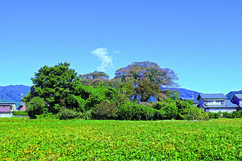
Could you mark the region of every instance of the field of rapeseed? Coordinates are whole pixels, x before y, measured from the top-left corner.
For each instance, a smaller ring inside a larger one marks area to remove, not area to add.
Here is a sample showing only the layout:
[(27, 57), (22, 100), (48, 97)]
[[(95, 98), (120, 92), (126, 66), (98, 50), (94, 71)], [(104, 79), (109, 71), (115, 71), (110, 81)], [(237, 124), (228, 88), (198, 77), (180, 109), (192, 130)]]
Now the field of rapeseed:
[(93, 160), (183, 160), (242, 160), (241, 145), (242, 119), (222, 119), (206, 121), (103, 121), (93, 120), (89, 121), (81, 120), (69, 120), (65, 121), (57, 120), (40, 120), (0, 118), (0, 156), (1, 160)]

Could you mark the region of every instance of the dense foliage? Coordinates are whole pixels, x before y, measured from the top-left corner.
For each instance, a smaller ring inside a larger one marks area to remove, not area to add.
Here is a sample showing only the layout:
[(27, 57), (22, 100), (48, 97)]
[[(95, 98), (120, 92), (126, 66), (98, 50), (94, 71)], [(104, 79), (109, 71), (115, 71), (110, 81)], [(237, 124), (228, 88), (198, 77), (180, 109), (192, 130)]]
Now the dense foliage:
[[(0, 86), (0, 102), (15, 102), (17, 109), (21, 104), (22, 96), (27, 95), (31, 87), (30, 86), (16, 85), (12, 85), (10, 86)], [(193, 91), (187, 89), (179, 88), (171, 88), (171, 90), (174, 90), (179, 92), (179, 96), (183, 98), (197, 98), (197, 97), (199, 94), (199, 92)], [(97, 86), (100, 84), (99, 82), (103, 83), (102, 82), (104, 81), (100, 81), (102, 79), (98, 80), (95, 81), (98, 81)], [(108, 82), (107, 79), (103, 82)], [(114, 80), (110, 80), (108, 81), (112, 81)]]
[(114, 121), (109, 121), (63, 120), (47, 120), (15, 119), (11, 118), (6, 119), (0, 118), (0, 156), (1, 160), (242, 160), (241, 145), (242, 119), (222, 119), (206, 121)]
[(109, 78), (109, 77), (106, 73), (102, 72), (94, 71), (94, 72), (78, 76), (82, 79), (81, 80), (82, 84), (87, 86), (90, 85), (94, 87), (96, 87), (102, 83), (107, 81)]
[[(86, 119), (108, 119), (131, 120), (168, 120), (172, 119), (185, 120), (209, 120), (209, 115), (198, 108), (193, 106), (193, 102), (179, 100), (179, 94), (177, 91), (168, 89), (169, 86), (177, 85), (176, 81), (177, 77), (173, 71), (167, 68), (162, 68), (155, 63), (146, 61), (147, 62), (136, 62), (126, 67), (120, 69), (116, 71), (116, 78), (109, 80), (109, 76), (105, 73), (96, 71), (88, 74), (78, 76), (73, 69), (69, 69), (70, 64), (66, 63), (61, 63), (52, 67), (45, 66), (40, 69), (39, 70), (32, 79), (34, 85), (31, 88), (29, 94), (24, 97), (23, 101), (26, 102), (28, 115), (32, 118), (50, 117), (54, 114), (54, 118), (65, 119), (81, 118)], [(161, 89), (166, 86), (165, 90)]]
[(174, 72), (171, 69), (167, 68), (162, 68), (157, 64), (153, 62), (146, 61), (144, 62), (135, 62), (132, 64), (122, 68), (118, 69), (115, 74), (115, 78), (120, 78), (122, 82), (126, 82), (128, 80), (132, 80), (134, 85), (133, 99), (136, 100), (140, 100), (141, 102), (145, 102), (150, 101), (151, 97), (155, 97), (158, 101), (159, 100), (165, 96), (161, 94), (162, 92), (161, 88), (164, 87), (173, 87), (177, 85), (176, 80), (178, 79)]
[[(34, 85), (31, 88), (29, 94), (24, 97), (23, 101), (26, 102), (27, 107), (27, 111), (30, 117), (34, 118), (38, 115), (48, 113), (57, 114), (62, 111), (63, 108), (74, 108), (74, 107), (69, 107), (68, 101), (77, 95), (81, 93), (83, 89), (79, 89), (81, 84), (74, 70), (69, 69), (69, 63), (61, 63), (53, 67), (44, 66), (39, 70), (32, 79)], [(75, 107), (79, 111), (80, 111), (79, 107)], [(67, 107), (66, 106), (67, 103)]]
[(209, 118), (213, 119), (224, 118), (242, 118), (242, 111), (234, 111), (230, 113), (226, 112), (222, 112), (214, 113), (211, 112), (207, 114), (209, 114)]
[(13, 111), (13, 115), (16, 116), (28, 116), (28, 113), (24, 111)]

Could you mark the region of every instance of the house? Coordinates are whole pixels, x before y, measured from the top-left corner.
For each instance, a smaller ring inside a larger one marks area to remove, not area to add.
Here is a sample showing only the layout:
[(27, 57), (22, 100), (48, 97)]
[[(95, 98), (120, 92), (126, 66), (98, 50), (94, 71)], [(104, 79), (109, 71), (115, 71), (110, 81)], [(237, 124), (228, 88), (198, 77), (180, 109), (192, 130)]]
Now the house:
[(238, 110), (242, 110), (242, 94), (236, 94), (232, 97), (231, 102), (237, 105), (238, 106)]
[(16, 111), (16, 104), (15, 103), (7, 102), (0, 102), (0, 117), (9, 117), (13, 116), (12, 113), (12, 111)]
[(216, 113), (220, 111), (223, 112), (230, 112), (237, 111), (238, 105), (234, 104), (229, 100), (227, 100), (227, 98), (224, 94), (220, 93), (216, 93), (218, 94), (200, 94), (197, 99), (199, 101), (198, 106), (199, 107), (201, 107), (203, 111), (208, 112), (214, 112)]
[(21, 103), (23, 104), (18, 107), (18, 111), (26, 111), (27, 109), (25, 102), (23, 102)]

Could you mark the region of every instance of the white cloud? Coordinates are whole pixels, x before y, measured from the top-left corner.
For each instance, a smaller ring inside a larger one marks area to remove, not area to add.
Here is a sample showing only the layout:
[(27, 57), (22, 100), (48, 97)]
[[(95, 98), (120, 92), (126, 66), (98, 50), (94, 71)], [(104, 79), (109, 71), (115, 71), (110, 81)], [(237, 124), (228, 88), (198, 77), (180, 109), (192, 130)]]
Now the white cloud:
[(108, 53), (108, 49), (104, 48), (98, 48), (94, 50), (91, 53), (95, 55), (101, 60), (101, 65), (96, 69), (99, 71), (103, 71), (105, 72), (108, 68), (113, 67), (112, 60), (111, 56), (107, 55), (110, 53)]
[(122, 52), (118, 50), (117, 50), (113, 52), (116, 54), (120, 54)]

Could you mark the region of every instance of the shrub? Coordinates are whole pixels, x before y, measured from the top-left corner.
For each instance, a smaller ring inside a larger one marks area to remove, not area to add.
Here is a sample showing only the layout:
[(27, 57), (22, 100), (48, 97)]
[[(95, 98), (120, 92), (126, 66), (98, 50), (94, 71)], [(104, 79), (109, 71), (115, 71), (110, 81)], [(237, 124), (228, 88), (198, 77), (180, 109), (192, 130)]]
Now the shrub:
[(177, 117), (178, 112), (178, 108), (175, 103), (176, 102), (171, 102), (173, 103), (165, 104), (163, 105), (160, 110), (161, 111), (161, 115), (162, 119), (173, 119)]
[(70, 109), (64, 108), (62, 109), (58, 112), (57, 117), (62, 120), (72, 119), (76, 118), (80, 118), (82, 115), (82, 114)]
[(209, 118), (209, 117), (208, 113), (205, 112), (198, 108), (193, 106), (192, 102), (190, 102), (178, 100), (177, 102), (176, 100), (176, 105), (178, 108), (178, 114), (176, 118), (176, 119), (187, 120), (208, 120)]
[(229, 117), (230, 113), (226, 112), (223, 112), (222, 115), (223, 118), (230, 118), (230, 115)]
[(79, 96), (71, 95), (69, 95), (65, 100), (65, 104), (66, 108), (76, 110), (82, 112), (86, 111), (85, 110), (85, 107), (84, 109), (86, 102), (86, 101)]
[(115, 118), (117, 115), (118, 109), (116, 108), (116, 104), (113, 102), (109, 102), (106, 100), (104, 101), (100, 104), (96, 105), (94, 109), (93, 108), (94, 117), (98, 118), (99, 119), (108, 119)]
[(160, 113), (160, 112), (152, 107), (144, 105), (137, 104), (130, 102), (118, 108), (118, 119), (129, 120), (145, 120), (160, 119), (161, 114)]
[(214, 118), (221, 118), (222, 116), (222, 112), (220, 111), (216, 113), (214, 113)]
[(207, 113), (203, 111), (198, 108), (194, 107), (190, 107), (192, 108), (187, 108), (186, 110), (186, 114), (184, 115), (186, 120), (209, 120), (209, 117), (208, 113)]
[(214, 119), (215, 117), (215, 113), (211, 112), (208, 112), (209, 117), (210, 119)]
[(140, 108), (141, 105), (136, 106), (136, 104), (132, 102), (128, 102), (124, 104), (123, 105), (118, 107), (118, 119), (125, 120), (140, 120), (142, 116), (142, 112)]
[(92, 110), (87, 110), (89, 111), (84, 111), (82, 115), (83, 119), (88, 120), (90, 120), (92, 117)]
[(24, 111), (13, 111), (13, 113), (12, 111), (13, 115), (26, 116), (28, 116), (28, 113)]
[(143, 105), (137, 105), (135, 106), (139, 106), (138, 107), (141, 111), (141, 113), (143, 117), (140, 117), (146, 120), (150, 120), (154, 118), (155, 113), (157, 110), (152, 107)]
[(51, 113), (45, 113), (43, 114), (35, 116), (38, 118), (36, 119), (58, 119), (58, 116)]
[(163, 104), (159, 102), (155, 103), (155, 105), (153, 107), (158, 110), (160, 110), (163, 106)]
[(234, 111), (231, 113), (232, 117), (233, 118), (242, 118), (242, 111)]
[(26, 111), (30, 117), (31, 118), (36, 118), (36, 115), (40, 115), (44, 113), (47, 109), (45, 107), (45, 103), (43, 98), (37, 97), (33, 97), (29, 103), (27, 103), (27, 109)]

